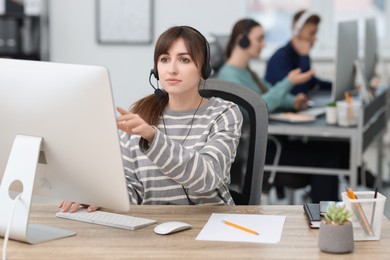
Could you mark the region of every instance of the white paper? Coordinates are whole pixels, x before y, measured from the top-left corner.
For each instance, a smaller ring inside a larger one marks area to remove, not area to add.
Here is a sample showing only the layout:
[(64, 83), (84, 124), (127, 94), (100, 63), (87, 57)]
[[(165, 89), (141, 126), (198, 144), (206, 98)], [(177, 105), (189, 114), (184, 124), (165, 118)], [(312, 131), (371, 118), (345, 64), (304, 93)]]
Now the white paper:
[[(278, 243), (280, 240), (286, 216), (272, 215), (239, 214), (225, 214), (213, 213), (206, 224), (198, 235), (196, 240), (225, 241), (240, 242), (269, 243)], [(223, 221), (228, 221), (259, 233), (259, 236), (234, 227), (224, 224)]]

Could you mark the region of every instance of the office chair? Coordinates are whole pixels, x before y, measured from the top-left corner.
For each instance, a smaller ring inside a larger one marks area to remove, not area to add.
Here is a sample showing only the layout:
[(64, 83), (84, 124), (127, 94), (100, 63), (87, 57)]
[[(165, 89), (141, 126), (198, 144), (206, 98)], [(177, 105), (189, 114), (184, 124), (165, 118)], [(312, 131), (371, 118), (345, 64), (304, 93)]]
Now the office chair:
[(226, 60), (225, 54), (225, 47), (227, 44), (229, 39), (229, 35), (223, 35), (213, 34), (212, 32), (211, 36), (213, 39), (210, 43), (210, 64), (212, 68), (213, 74), (212, 72), (212, 77), (216, 75), (221, 67), (222, 67)]
[[(277, 173), (276, 168), (279, 164), (280, 159), (283, 148), (281, 143), (276, 136), (268, 135), (268, 139), (269, 143), (267, 146), (267, 153), (272, 153), (274, 152), (274, 156), (272, 164), (272, 171), (264, 173), (263, 194), (268, 198), (270, 190), (274, 187), (276, 190), (278, 200), (286, 197), (289, 205), (295, 205), (294, 196), (294, 191), (300, 189), (304, 188), (310, 185), (307, 175), (299, 174), (293, 174), (281, 172)], [(265, 204), (269, 204), (269, 199), (264, 199)], [(273, 150), (271, 146), (274, 146), (274, 151)]]
[(262, 190), (263, 172), (267, 142), (268, 130), (268, 111), (265, 103), (261, 97), (251, 90), (235, 83), (214, 79), (210, 79), (206, 81), (205, 87), (201, 92), (202, 97), (219, 97), (225, 100), (231, 101), (239, 106), (243, 114), (243, 123), (242, 132), (239, 145), (237, 151), (236, 159), (233, 163), (231, 169), (231, 183), (229, 188), (236, 205), (260, 205)]
[[(289, 204), (294, 204), (294, 190), (303, 188), (308, 185), (306, 182), (302, 182), (303, 178), (299, 179), (296, 175), (288, 175), (288, 173), (279, 173), (276, 177), (276, 171), (272, 171), (270, 178), (266, 172), (267, 178), (263, 181), (267, 182), (266, 189), (268, 186), (275, 187), (279, 198), (285, 198), (285, 187), (286, 189), (287, 196), (288, 198)], [(224, 54), (226, 46), (230, 36), (226, 35), (210, 34), (214, 38), (210, 43), (210, 62), (213, 72), (210, 78), (215, 78), (219, 70), (222, 66), (226, 60), (226, 58)], [(282, 148), (277, 142), (277, 140), (271, 136), (269, 136), (269, 140), (270, 144), (275, 146), (276, 154), (280, 155)], [(241, 153), (245, 151), (249, 148), (244, 148), (245, 145), (243, 144), (244, 140), (240, 140), (240, 146), (238, 152)], [(236, 172), (240, 166), (238, 160), (232, 165), (232, 172)], [(235, 176), (231, 174), (232, 182), (232, 186), (241, 180), (235, 180)], [(244, 123), (242, 132), (242, 136), (248, 134)], [(276, 155), (273, 165), (278, 166), (278, 160)], [(262, 195), (268, 195), (263, 198), (268, 198), (269, 189)], [(267, 200), (264, 200), (266, 204), (269, 204)], [(292, 176), (295, 179), (291, 180)]]

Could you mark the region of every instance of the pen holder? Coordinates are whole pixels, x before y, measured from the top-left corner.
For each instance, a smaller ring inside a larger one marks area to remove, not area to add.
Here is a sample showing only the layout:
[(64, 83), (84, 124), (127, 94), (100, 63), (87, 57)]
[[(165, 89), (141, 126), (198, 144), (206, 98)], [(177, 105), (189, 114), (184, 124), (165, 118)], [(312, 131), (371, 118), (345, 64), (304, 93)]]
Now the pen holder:
[(356, 191), (355, 194), (358, 199), (350, 199), (346, 192), (342, 192), (342, 197), (343, 201), (348, 209), (354, 214), (351, 220), (353, 227), (354, 241), (374, 240), (380, 240), (381, 233), (382, 223), (384, 216), (384, 209), (386, 197), (378, 192), (375, 199), (375, 191)]
[(357, 125), (360, 114), (360, 110), (361, 106), (360, 102), (356, 101), (354, 101), (350, 104), (344, 100), (340, 101), (336, 101), (337, 112), (337, 117), (338, 125), (341, 126), (347, 127), (349, 126), (353, 126)]

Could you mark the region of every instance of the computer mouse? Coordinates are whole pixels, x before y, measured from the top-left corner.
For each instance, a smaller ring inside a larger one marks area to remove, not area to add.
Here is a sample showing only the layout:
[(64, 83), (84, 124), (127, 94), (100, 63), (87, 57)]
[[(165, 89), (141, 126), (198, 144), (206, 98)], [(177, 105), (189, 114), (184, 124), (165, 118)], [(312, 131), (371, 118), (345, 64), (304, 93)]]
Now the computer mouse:
[(193, 226), (189, 224), (184, 222), (178, 221), (167, 221), (169, 222), (165, 222), (158, 225), (154, 228), (154, 232), (161, 235), (165, 235), (174, 233), (180, 231), (186, 230), (191, 228)]

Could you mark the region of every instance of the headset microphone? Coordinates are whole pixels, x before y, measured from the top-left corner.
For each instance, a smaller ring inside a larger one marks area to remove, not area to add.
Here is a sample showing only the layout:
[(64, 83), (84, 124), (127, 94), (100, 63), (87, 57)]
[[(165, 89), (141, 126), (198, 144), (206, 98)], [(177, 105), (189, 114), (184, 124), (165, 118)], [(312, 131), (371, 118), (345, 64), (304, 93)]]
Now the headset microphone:
[(154, 69), (151, 69), (149, 77), (149, 82), (153, 89), (154, 89), (154, 93), (159, 99), (163, 99), (167, 97), (167, 93), (163, 90), (159, 88), (157, 88), (152, 84), (151, 80), (151, 76), (153, 75), (157, 78), (155, 74), (155, 73)]

